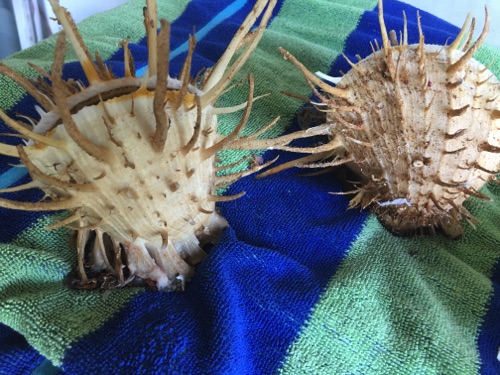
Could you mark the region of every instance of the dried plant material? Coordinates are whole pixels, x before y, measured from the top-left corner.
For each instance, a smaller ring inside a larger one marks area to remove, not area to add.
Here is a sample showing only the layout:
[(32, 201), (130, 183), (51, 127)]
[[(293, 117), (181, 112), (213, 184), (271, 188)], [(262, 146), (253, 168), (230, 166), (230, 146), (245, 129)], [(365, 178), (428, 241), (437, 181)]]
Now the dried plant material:
[[(321, 99), (321, 103), (314, 103), (319, 111), (326, 113), (326, 124), (308, 129), (310, 133), (323, 134), (328, 131), (330, 142), (311, 151), (311, 155), (321, 155), (322, 164), (312, 163), (307, 166), (330, 166), (334, 163), (347, 165), (361, 180), (349, 207), (370, 207), (383, 225), (396, 234), (428, 233), (439, 229), (452, 238), (458, 238), (463, 232), (461, 224), (464, 219), (473, 225), (475, 220), (462, 203), (470, 197), (489, 199), (478, 190), (488, 182), (495, 181), (495, 174), (500, 171), (500, 83), (490, 70), (473, 58), (488, 33), (489, 19), (487, 8), (484, 30), (474, 43), (471, 37), (475, 23), (469, 16), (455, 41), (448, 46), (426, 45), (419, 18), (419, 44), (409, 45), (405, 16), (404, 29), (399, 41), (394, 32), (388, 34), (384, 22), (382, 0), (378, 0), (379, 20), (382, 37), (382, 47), (373, 48), (373, 54), (356, 63), (348, 61), (353, 68), (342, 77), (331, 77), (321, 73), (313, 74), (288, 52), (280, 50), (284, 57), (296, 65)], [(292, 167), (294, 163), (288, 165), (275, 167), (274, 171)], [(337, 149), (325, 153), (328, 143)], [(299, 164), (313, 161), (306, 158), (297, 160)]]
[[(244, 111), (241, 120), (230, 135), (222, 137), (217, 132), (217, 110), (213, 105), (245, 63), (261, 38), (277, 0), (258, 0), (215, 67), (201, 79), (202, 86), (195, 86), (190, 75), (192, 57), (196, 42), (193, 36), (189, 38), (189, 50), (178, 80), (169, 76), (170, 30), (168, 22), (161, 19), (158, 33), (155, 1), (147, 0), (144, 17), (148, 47), (148, 73), (143, 77), (136, 77), (134, 63), (127, 40), (121, 43), (124, 53), (125, 77), (115, 78), (99, 55), (93, 60), (68, 11), (55, 0), (49, 0), (63, 30), (57, 40), (54, 62), (50, 73), (41, 71), (52, 82), (50, 86), (45, 80), (30, 81), (4, 65), (0, 65), (0, 72), (14, 80), (39, 101), (43, 109), (32, 131), (0, 110), (0, 116), (7, 125), (29, 140), (26, 145), (14, 146), (0, 144), (0, 154), (17, 157), (28, 169), (33, 180), (30, 184), (6, 189), (2, 192), (36, 188), (43, 189), (47, 199), (40, 203), (16, 202), (0, 198), (0, 206), (19, 210), (71, 210), (67, 218), (46, 229), (68, 227), (75, 230), (78, 261), (74, 286), (84, 289), (99, 287), (119, 287), (141, 279), (161, 290), (181, 290), (193, 274), (194, 265), (204, 259), (203, 244), (216, 242), (227, 223), (216, 211), (215, 202), (239, 198), (243, 193), (230, 197), (215, 196), (216, 190), (269, 165), (265, 163), (255, 165), (245, 172), (220, 177), (216, 175), (215, 156), (218, 151), (244, 145), (250, 149), (258, 149), (261, 144), (256, 135), (238, 138), (249, 118), (254, 98), (253, 76), (248, 77), (249, 92), (246, 103), (225, 112)], [(89, 83), (88, 87), (72, 80), (63, 80), (62, 71), (68, 38), (77, 55)], [(248, 38), (249, 30), (260, 16), (260, 23)], [(247, 47), (233, 59), (242, 43)]]

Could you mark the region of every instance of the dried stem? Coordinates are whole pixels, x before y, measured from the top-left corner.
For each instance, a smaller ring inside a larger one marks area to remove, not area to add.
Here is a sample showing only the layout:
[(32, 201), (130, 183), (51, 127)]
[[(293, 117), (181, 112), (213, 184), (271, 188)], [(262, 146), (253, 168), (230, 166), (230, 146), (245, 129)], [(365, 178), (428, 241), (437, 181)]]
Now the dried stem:
[(23, 76), (18, 72), (5, 65), (4, 63), (0, 62), (0, 74), (2, 74), (13, 80), (15, 82), (31, 95), (40, 105), (43, 109), (47, 112), (53, 109), (54, 105), (46, 96), (39, 92), (36, 88), (28, 79)]
[(254, 83), (253, 76), (249, 74), (248, 78), (249, 88), (248, 93), (247, 104), (241, 119), (239, 123), (233, 131), (227, 136), (217, 143), (206, 149), (202, 151), (204, 160), (214, 155), (219, 151), (223, 149), (226, 145), (235, 140), (238, 135), (242, 130), (246, 124), (250, 115), (254, 90)]
[(447, 69), (447, 74), (452, 75), (464, 67), (473, 56), (483, 43), (488, 33), (489, 29), (489, 25), (490, 23), (488, 9), (489, 8), (485, 7), (485, 21), (483, 29), (479, 37), (476, 41), (471, 48), (468, 49), (460, 59), (451, 65)]
[(346, 89), (335, 88), (325, 83), (315, 75), (311, 72), (301, 63), (289, 52), (282, 48), (279, 48), (279, 52), (283, 55), (285, 59), (290, 60), (303, 74), (306, 78), (311, 81), (319, 87), (326, 92), (330, 93), (332, 95), (343, 98), (348, 98), (348, 90)]
[(156, 27), (157, 23), (156, 1), (151, 0), (147, 0), (147, 5), (144, 9), (144, 24), (146, 31), (148, 50), (148, 62), (149, 76), (151, 77), (157, 75), (157, 31)]
[[(238, 50), (238, 47), (247, 35), (250, 29), (254, 24), (264, 9), (268, 0), (258, 0), (250, 13), (246, 17), (241, 26), (233, 37), (230, 43), (211, 71), (209, 77), (204, 83), (203, 90), (208, 91), (212, 89), (221, 79), (229, 64), (232, 58)], [(274, 7), (274, 4), (270, 4), (269, 7)]]
[(193, 131), (193, 134), (191, 138), (186, 145), (182, 147), (180, 151), (184, 154), (186, 154), (191, 150), (192, 150), (197, 141), (198, 140), (201, 128), (201, 123), (202, 111), (200, 98), (197, 94), (195, 97), (196, 108), (197, 110), (197, 116), (195, 124)]
[(16, 147), (14, 146), (1, 143), (0, 144), (0, 155), (3, 155), (13, 157), (19, 157)]
[(161, 21), (161, 29), (158, 36), (157, 55), (159, 58), (157, 64), (157, 81), (153, 104), (154, 112), (156, 123), (156, 128), (152, 144), (153, 150), (157, 152), (162, 152), (167, 138), (169, 124), (169, 120), (165, 108), (165, 98), (167, 90), (169, 72), (170, 34), (170, 25), (166, 20), (162, 19)]
[[(35, 133), (28, 129), (22, 124), (17, 122), (8, 116), (0, 109), (0, 118), (5, 122), (7, 126), (18, 132), (24, 136), (30, 138), (35, 141), (47, 145), (61, 149), (65, 149), (65, 142), (61, 140), (55, 140), (49, 137), (45, 136)], [(9, 146), (5, 150), (9, 153)], [(2, 148), (0, 145), (0, 153), (2, 153)], [(12, 156), (18, 156), (16, 155), (9, 155)]]
[(54, 99), (59, 111), (65, 130), (73, 141), (88, 154), (101, 161), (105, 160), (107, 155), (107, 149), (104, 147), (96, 145), (87, 139), (78, 129), (72, 117), (66, 98), (67, 91), (62, 76), (62, 70), (66, 49), (66, 44), (64, 32), (61, 32), (57, 40), (54, 62), (52, 68), (52, 75)]
[(100, 81), (99, 75), (95, 67), (90, 54), (81, 36), (78, 31), (74, 22), (66, 8), (60, 6), (58, 0), (49, 0), (53, 10), (60, 24), (62, 25), (64, 30), (68, 37), (73, 48), (76, 53), (85, 74), (90, 84), (97, 81)]

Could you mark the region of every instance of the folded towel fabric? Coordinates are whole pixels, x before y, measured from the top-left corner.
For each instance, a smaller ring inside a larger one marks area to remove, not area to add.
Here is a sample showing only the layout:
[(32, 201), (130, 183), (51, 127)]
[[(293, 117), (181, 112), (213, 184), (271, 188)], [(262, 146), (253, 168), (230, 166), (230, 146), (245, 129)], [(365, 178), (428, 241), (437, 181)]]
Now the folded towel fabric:
[[(495, 199), (491, 202), (470, 201), (467, 208), (481, 221), (476, 230), (468, 227), (463, 238), (455, 242), (441, 237), (398, 238), (391, 235), (369, 213), (347, 209), (348, 197), (327, 194), (342, 189), (335, 174), (301, 178), (294, 169), (265, 179), (245, 178), (231, 187), (227, 194), (246, 191), (245, 197), (218, 205), (230, 224), (219, 243), (212, 248), (184, 293), (161, 293), (129, 288), (110, 292), (70, 290), (62, 282), (76, 260), (67, 229), (44, 232), (44, 228), (64, 213), (31, 213), (0, 210), (0, 374), (66, 373), (71, 374), (133, 373), (190, 374), (303, 374), (498, 374), (500, 367), (496, 358), (500, 341), (500, 267), (496, 266), (500, 252), (500, 187), (488, 186), (481, 191)], [(371, 54), (370, 40), (380, 38), (375, 0), (331, 1), (281, 0), (259, 47), (242, 73), (254, 72), (257, 95), (271, 91), (272, 97), (255, 102), (249, 125), (254, 131), (279, 114), (282, 119), (272, 135), (298, 127), (301, 103), (279, 93), (284, 90), (311, 97), (311, 90), (294, 67), (277, 53), (278, 46), (286, 48), (310, 69), (335, 75), (350, 68), (339, 53), (344, 52), (350, 59)], [(172, 22), (172, 75), (180, 71), (188, 33), (199, 32), (193, 71), (213, 65), (252, 6), (252, 1), (236, 0), (217, 1), (193, 0), (159, 2), (159, 14)], [(129, 35), (138, 68), (145, 67), (147, 58), (142, 21), (143, 0), (133, 0), (123, 6), (83, 21), (79, 26), (91, 51), (98, 50), (119, 75), (123, 58), (117, 42)], [(51, 38), (4, 61), (30, 77), (34, 72), (25, 66), (28, 60), (50, 70), (55, 39)], [(6, 78), (0, 77), (0, 106), (11, 114), (24, 113), (36, 117), (33, 100)], [(396, 0), (384, 1), (387, 29), (402, 30), (402, 9), (408, 15), (410, 42), (417, 42), (416, 9)], [(420, 12), (426, 43), (443, 44), (457, 34), (459, 29), (427, 13)], [(15, 167), (16, 160), (0, 156), (0, 188), (29, 181), (24, 168)], [(486, 65), (497, 56), (490, 69), (500, 75), (499, 49), (484, 47), (475, 56)], [(246, 89), (237, 87), (221, 100), (221, 105), (232, 105), (245, 101)], [(237, 124), (238, 114), (222, 116), (219, 132), (228, 132)], [(36, 201), (40, 194), (31, 191), (3, 195), (14, 200)], [(67, 62), (64, 75), (83, 77), (78, 62)], [(279, 154), (281, 163), (296, 156), (270, 151), (262, 155), (267, 161)], [(241, 157), (239, 152), (225, 152), (220, 156), (227, 164)], [(20, 140), (3, 136), (0, 141), (14, 144)], [(76, 59), (68, 52), (69, 61)]]

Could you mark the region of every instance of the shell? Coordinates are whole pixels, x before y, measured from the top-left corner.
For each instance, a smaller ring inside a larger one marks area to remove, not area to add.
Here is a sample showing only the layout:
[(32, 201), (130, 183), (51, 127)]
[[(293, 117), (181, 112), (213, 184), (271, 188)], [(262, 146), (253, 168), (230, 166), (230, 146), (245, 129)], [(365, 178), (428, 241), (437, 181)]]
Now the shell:
[[(264, 163), (242, 172), (221, 176), (216, 175), (222, 168), (215, 167), (216, 153), (221, 150), (231, 148), (233, 143), (254, 150), (252, 142), (258, 134), (237, 138), (247, 122), (253, 102), (253, 77), (248, 76), (249, 90), (247, 102), (233, 108), (215, 108), (214, 104), (247, 60), (261, 38), (276, 1), (258, 0), (215, 67), (198, 80), (190, 77), (191, 61), (196, 41), (193, 35), (189, 39), (189, 51), (178, 79), (169, 76), (169, 23), (163, 19), (157, 35), (156, 2), (148, 0), (144, 15), (148, 47), (148, 71), (144, 77), (135, 77), (133, 60), (128, 47), (128, 41), (123, 41), (125, 77), (115, 77), (100, 59), (93, 61), (69, 13), (55, 0), (50, 2), (63, 29), (57, 41), (51, 74), (39, 69), (52, 83), (50, 87), (42, 79), (34, 83), (4, 65), (0, 65), (0, 72), (12, 78), (39, 102), (41, 116), (32, 130), (0, 111), (0, 116), (7, 125), (30, 140), (26, 145), (12, 146), (0, 143), (0, 154), (17, 157), (28, 168), (33, 181), (25, 185), (2, 190), (7, 192), (36, 188), (44, 190), (47, 199), (37, 203), (15, 202), (0, 198), (0, 206), (24, 210), (70, 210), (70, 216), (47, 229), (65, 226), (76, 230), (78, 258), (76, 287), (88, 289), (106, 274), (106, 286), (123, 286), (134, 280), (143, 279), (153, 284), (160, 290), (182, 290), (186, 281), (193, 275), (193, 266), (206, 256), (201, 247), (206, 243), (215, 243), (227, 223), (216, 211), (216, 201), (236, 199), (244, 193), (231, 197), (217, 196), (215, 191), (270, 164)], [(76, 52), (89, 83), (86, 88), (81, 82), (62, 79), (67, 36)], [(243, 110), (243, 115), (231, 134), (225, 137), (217, 135), (217, 114)], [(255, 31), (249, 34), (250, 29), (261, 14), (261, 21)], [(237, 51), (241, 51), (230, 65)]]
[[(341, 78), (330, 77), (320, 73), (321, 80), (310, 72), (287, 51), (281, 51), (285, 57), (293, 62), (318, 89), (314, 88), (322, 101), (315, 106), (321, 111), (326, 112), (326, 124), (310, 129), (311, 133), (328, 134), (330, 141), (320, 148), (312, 149), (310, 155), (287, 166), (322, 167), (345, 164), (360, 178), (349, 207), (370, 207), (383, 225), (396, 234), (428, 233), (440, 229), (454, 239), (462, 234), (461, 222), (465, 219), (474, 225), (474, 218), (462, 204), (470, 197), (489, 199), (478, 190), (488, 182), (494, 181), (494, 175), (500, 171), (500, 117), (499, 82), (491, 71), (472, 57), (486, 37), (489, 21), (487, 9), (484, 29), (474, 44), (471, 39), (474, 21), (468, 17), (456, 40), (449, 46), (425, 45), (419, 18), (420, 39), (418, 44), (408, 45), (406, 19), (403, 32), (399, 41), (394, 31), (387, 33), (383, 17), (383, 3), (379, 0), (379, 20), (383, 44), (369, 56), (355, 64), (345, 58), (353, 68)], [(332, 85), (322, 80), (337, 83)]]

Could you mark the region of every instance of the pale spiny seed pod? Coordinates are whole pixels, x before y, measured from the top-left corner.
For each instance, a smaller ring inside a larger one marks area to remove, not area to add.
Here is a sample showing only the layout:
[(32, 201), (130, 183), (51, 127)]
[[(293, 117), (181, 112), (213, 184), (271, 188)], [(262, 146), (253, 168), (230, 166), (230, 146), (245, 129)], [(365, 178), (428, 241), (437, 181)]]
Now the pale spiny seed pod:
[[(25, 185), (4, 189), (3, 193), (38, 188), (44, 191), (45, 199), (39, 203), (17, 202), (0, 198), (0, 207), (41, 211), (69, 210), (71, 215), (47, 229), (65, 226), (76, 230), (78, 288), (89, 288), (106, 275), (107, 285), (124, 286), (133, 280), (142, 279), (154, 284), (159, 290), (180, 290), (193, 273), (193, 266), (204, 258), (203, 244), (216, 242), (227, 222), (216, 211), (216, 202), (235, 199), (244, 193), (229, 197), (216, 195), (216, 190), (271, 164), (257, 165), (246, 171), (220, 176), (216, 173), (224, 168), (215, 166), (217, 152), (227, 148), (257, 149), (262, 140), (254, 144), (255, 138), (274, 125), (276, 120), (257, 133), (238, 138), (249, 117), (253, 101), (254, 79), (249, 75), (249, 90), (247, 102), (231, 108), (216, 108), (213, 103), (223, 94), (257, 45), (271, 16), (276, 0), (258, 0), (216, 65), (199, 80), (191, 78), (190, 74), (195, 38), (190, 36), (188, 53), (179, 77), (175, 79), (169, 76), (170, 28), (167, 21), (161, 19), (161, 29), (157, 32), (156, 1), (148, 0), (144, 13), (148, 50), (148, 70), (144, 77), (136, 77), (133, 60), (126, 40), (123, 44), (125, 77), (115, 77), (99, 57), (94, 63), (69, 13), (55, 0), (49, 0), (63, 30), (57, 40), (54, 62), (50, 74), (37, 67), (45, 77), (41, 80), (31, 81), (2, 64), (0, 72), (14, 80), (39, 102), (41, 116), (32, 129), (1, 112), (0, 116), (7, 125), (29, 140), (26, 145), (13, 146), (0, 143), (0, 154), (19, 158), (31, 175), (32, 181)], [(89, 83), (86, 88), (81, 82), (61, 79), (65, 55), (66, 36), (75, 51)], [(244, 110), (241, 120), (232, 133), (224, 137), (217, 134), (217, 114)], [(253, 32), (248, 32), (261, 14), (261, 22)]]
[(447, 46), (426, 45), (419, 20), (420, 39), (418, 44), (408, 45), (405, 16), (403, 32), (399, 39), (393, 30), (388, 35), (384, 21), (382, 0), (378, 0), (379, 20), (383, 45), (372, 48), (374, 53), (355, 64), (347, 59), (352, 69), (340, 79), (317, 73), (320, 79), (309, 71), (287, 51), (281, 50), (285, 58), (291, 60), (303, 73), (321, 99), (321, 103), (315, 103), (317, 109), (326, 113), (327, 122), (323, 125), (309, 129), (310, 133), (329, 134), (330, 142), (314, 150), (306, 157), (267, 172), (271, 173), (297, 164), (303, 167), (323, 167), (345, 164), (361, 179), (349, 206), (370, 207), (383, 225), (396, 234), (433, 233), (438, 228), (451, 238), (458, 238), (463, 232), (461, 222), (465, 219), (474, 226), (474, 218), (462, 204), (468, 197), (489, 198), (477, 190), (487, 183), (495, 180), (495, 174), (500, 171), (500, 105), (498, 80), (487, 67), (475, 60), (473, 56), (483, 42), (488, 31), (489, 20), (487, 8), (484, 29), (476, 42), (471, 41), (475, 22), (468, 17), (454, 42)]

